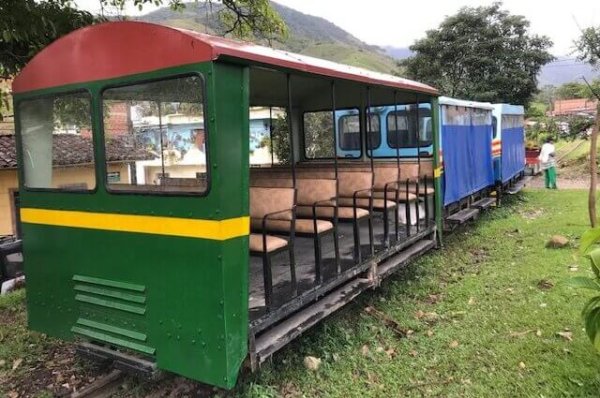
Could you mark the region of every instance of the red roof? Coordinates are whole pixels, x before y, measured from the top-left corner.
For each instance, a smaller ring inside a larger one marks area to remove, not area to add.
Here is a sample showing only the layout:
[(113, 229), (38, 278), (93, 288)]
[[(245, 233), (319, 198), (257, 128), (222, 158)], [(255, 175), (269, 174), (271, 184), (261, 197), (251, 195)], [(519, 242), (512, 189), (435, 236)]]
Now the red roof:
[(18, 93), (76, 83), (113, 78), (188, 64), (231, 58), (258, 64), (306, 72), (324, 76), (351, 80), (359, 82), (437, 95), (437, 90), (427, 85), (409, 80), (328, 61), (239, 41), (143, 22), (123, 21), (102, 23), (77, 30), (57, 40), (34, 57), (13, 82), (13, 92)]
[[(77, 134), (53, 134), (52, 146), (53, 166), (68, 166), (90, 164), (94, 162), (93, 151), (93, 145), (91, 137)], [(134, 145), (133, 137), (129, 135), (120, 135), (111, 137), (107, 142), (106, 154), (108, 162), (129, 162), (139, 160), (150, 160), (155, 157), (147, 150)], [(15, 135), (0, 135), (0, 170), (5, 169), (17, 169), (17, 164)]]
[(587, 114), (595, 114), (597, 106), (597, 100), (583, 99), (564, 99), (562, 100), (555, 100), (553, 103), (553, 109), (551, 113), (554, 116), (568, 115), (584, 113)]

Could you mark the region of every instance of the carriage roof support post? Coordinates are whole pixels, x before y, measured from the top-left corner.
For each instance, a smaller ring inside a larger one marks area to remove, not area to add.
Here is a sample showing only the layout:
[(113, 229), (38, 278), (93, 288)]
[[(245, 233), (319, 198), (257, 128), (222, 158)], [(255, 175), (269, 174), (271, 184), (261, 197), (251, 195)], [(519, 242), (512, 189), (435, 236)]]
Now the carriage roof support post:
[(333, 133), (333, 142), (334, 152), (333, 156), (334, 160), (334, 177), (336, 181), (336, 195), (337, 197), (339, 187), (338, 176), (338, 166), (337, 143), (337, 126), (335, 113), (336, 111), (336, 100), (335, 81), (331, 81), (331, 97), (332, 111)]
[[(416, 145), (417, 151), (417, 168), (416, 187), (417, 205), (415, 206), (416, 218), (416, 228), (418, 232), (420, 229), (420, 212), (418, 203), (420, 196), (420, 189), (421, 167), (420, 144), (420, 104), (419, 95), (415, 94), (416, 109), (415, 126)], [(427, 206), (427, 204), (424, 205)]]
[[(331, 96), (332, 114), (333, 130), (333, 146), (334, 154), (333, 152), (334, 164), (334, 176), (336, 185), (335, 196), (335, 200), (337, 201), (339, 190), (338, 169), (337, 148), (337, 126), (335, 113), (336, 111), (336, 101), (335, 80), (332, 80), (331, 85)], [(336, 253), (336, 271), (338, 275), (341, 273), (341, 265), (339, 259), (339, 249), (338, 234), (337, 230), (338, 226), (338, 210), (336, 206), (334, 209), (334, 232), (333, 237), (334, 241), (334, 245)]]
[(270, 142), (271, 162), (271, 167), (273, 167), (274, 163), (274, 158), (273, 137), (273, 123), (272, 110), (272, 106), (269, 106), (269, 136)]
[(441, 115), (440, 114), (439, 102), (437, 97), (433, 97), (431, 100), (432, 123), (433, 139), (433, 166), (434, 188), (434, 195), (435, 217), (437, 228), (436, 234), (438, 246), (442, 246), (443, 230), (443, 223), (442, 219), (443, 209), (442, 174), (442, 166), (440, 162), (440, 138), (441, 134), (440, 127), (441, 126), (440, 119)]
[[(415, 122), (416, 128), (415, 132), (416, 136), (417, 160), (418, 171), (417, 176), (417, 190), (418, 188), (418, 183), (421, 176), (421, 168), (420, 145), (420, 104), (419, 95), (417, 94), (415, 95), (416, 99), (416, 120)], [(418, 196), (418, 191), (417, 194)]]
[(371, 97), (370, 88), (371, 87), (367, 86), (366, 91), (366, 120), (367, 118), (366, 127), (366, 136), (367, 154), (370, 159), (370, 164), (372, 179), (372, 187), (374, 184), (374, 161), (372, 139), (371, 111)]
[(289, 138), (290, 156), (290, 160), (292, 175), (293, 188), (296, 188), (296, 169), (295, 164), (294, 141), (294, 135), (292, 129), (292, 92), (291, 75), (289, 72), (287, 75), (287, 92), (288, 96), (287, 113), (287, 123)]
[[(399, 142), (399, 138), (398, 115), (398, 109), (397, 94), (397, 90), (394, 90), (393, 96), (394, 98), (394, 119), (395, 125), (394, 123), (396, 133), (395, 138), (396, 136), (395, 143), (396, 156), (397, 170), (397, 180), (399, 181), (401, 177), (400, 172), (400, 161)], [(388, 129), (389, 132), (389, 126)]]

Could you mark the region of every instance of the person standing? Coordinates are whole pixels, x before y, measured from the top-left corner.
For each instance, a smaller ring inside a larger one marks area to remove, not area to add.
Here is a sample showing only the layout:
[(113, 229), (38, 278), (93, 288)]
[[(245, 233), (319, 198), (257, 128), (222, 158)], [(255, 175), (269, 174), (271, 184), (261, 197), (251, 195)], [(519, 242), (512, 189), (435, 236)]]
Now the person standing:
[(545, 178), (545, 187), (548, 189), (557, 189), (556, 180), (556, 171), (555, 148), (552, 138), (547, 138), (546, 142), (543, 145), (540, 152), (539, 159), (541, 163), (541, 167), (544, 172)]

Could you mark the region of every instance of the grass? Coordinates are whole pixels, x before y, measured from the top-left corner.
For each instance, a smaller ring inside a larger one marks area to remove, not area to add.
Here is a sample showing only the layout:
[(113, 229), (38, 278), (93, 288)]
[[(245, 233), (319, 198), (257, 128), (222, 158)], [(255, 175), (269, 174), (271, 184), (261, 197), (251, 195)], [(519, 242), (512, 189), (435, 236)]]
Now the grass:
[[(588, 268), (573, 248), (547, 249), (543, 246), (551, 234), (563, 234), (575, 242), (586, 229), (586, 194), (582, 191), (530, 191), (525, 194), (523, 201), (495, 210), (482, 218), (476, 226), (447, 237), (445, 250), (425, 257), (413, 264), (408, 271), (384, 283), (381, 289), (361, 298), (277, 355), (261, 373), (243, 380), (235, 395), (246, 397), (282, 396), (375, 397), (399, 394), (406, 396), (483, 397), (510, 396), (543, 397), (597, 397), (600, 389), (600, 356), (594, 352), (583, 330), (579, 314), (588, 294), (565, 287), (560, 283), (571, 276), (589, 274)], [(409, 338), (399, 338), (380, 321), (362, 311), (371, 305), (413, 332)], [(307, 355), (319, 357), (324, 362), (316, 372), (306, 370), (301, 361)], [(540, 279), (555, 285), (547, 290), (538, 288)], [(572, 332), (572, 342), (556, 334), (565, 331)], [(575, 273), (567, 266), (580, 263)]]
[[(597, 397), (600, 390), (600, 356), (594, 351), (583, 330), (580, 312), (589, 292), (573, 290), (560, 283), (572, 276), (591, 274), (586, 263), (576, 252), (577, 239), (586, 229), (586, 191), (528, 191), (522, 197), (486, 214), (474, 225), (446, 237), (444, 250), (435, 252), (418, 260), (407, 270), (384, 282), (379, 290), (367, 293), (281, 351), (257, 374), (241, 376), (238, 388), (220, 396), (247, 397), (372, 397), (395, 396), (422, 397)], [(15, 358), (39, 356), (41, 347), (49, 350), (55, 343), (24, 329), (23, 291), (0, 299), (0, 316), (14, 315), (16, 321), (0, 323), (0, 359), (8, 359), (5, 367), (0, 369), (0, 382), (10, 376), (10, 365)], [(372, 306), (397, 322), (410, 333), (408, 338), (401, 338), (378, 318), (364, 312), (366, 306)], [(551, 234), (562, 234), (571, 240), (571, 247), (560, 249), (546, 249), (545, 244)], [(123, 396), (141, 396), (151, 391), (130, 380)], [(320, 358), (322, 362), (318, 371), (308, 371), (303, 364), (303, 358), (308, 355)], [(556, 333), (572, 332), (572, 341)], [(33, 363), (34, 359), (27, 359), (24, 364)], [(83, 371), (73, 370), (78, 377)]]

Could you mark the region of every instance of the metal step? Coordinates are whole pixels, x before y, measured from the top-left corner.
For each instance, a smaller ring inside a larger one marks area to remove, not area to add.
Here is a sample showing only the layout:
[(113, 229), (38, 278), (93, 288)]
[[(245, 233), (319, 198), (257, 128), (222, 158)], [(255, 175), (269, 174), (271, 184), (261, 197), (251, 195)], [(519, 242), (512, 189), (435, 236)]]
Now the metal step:
[(378, 265), (377, 270), (377, 275), (382, 279), (394, 272), (408, 265), (412, 259), (421, 255), (436, 247), (436, 242), (433, 240), (422, 240), (411, 246), (404, 251), (395, 256), (394, 256)]
[(478, 209), (483, 210), (487, 209), (496, 203), (496, 198), (487, 197), (479, 200), (473, 203), (472, 203), (470, 207)]
[(475, 208), (466, 208), (459, 211), (447, 217), (446, 220), (447, 222), (457, 224), (463, 224), (468, 221), (472, 219), (476, 218), (480, 211), (479, 209)]
[(79, 342), (76, 346), (76, 352), (80, 355), (98, 362), (105, 363), (116, 369), (135, 376), (145, 378), (149, 380), (158, 380), (164, 376), (164, 373), (158, 369), (156, 362), (151, 358), (146, 358), (115, 350), (109, 347), (89, 342)]
[(508, 188), (507, 193), (512, 195), (516, 194), (522, 190), (529, 182), (532, 178), (531, 176), (527, 176), (518, 181), (516, 184)]
[[(259, 365), (280, 349), (314, 325), (351, 301), (363, 291), (374, 286), (377, 281), (363, 278), (358, 278), (349, 282), (325, 296), (313, 304), (301, 310), (275, 326), (257, 336), (254, 342), (251, 362)], [(434, 248), (436, 244), (434, 240), (424, 239), (419, 241), (380, 264), (377, 268), (377, 279), (382, 279), (397, 270), (409, 264), (411, 260)]]
[(334, 291), (312, 305), (304, 309), (260, 335), (256, 338), (253, 353), (256, 363), (260, 364), (266, 360), (277, 351), (315, 324), (338, 309), (342, 307), (356, 297), (363, 291), (373, 285), (372, 281), (363, 278), (353, 280)]

